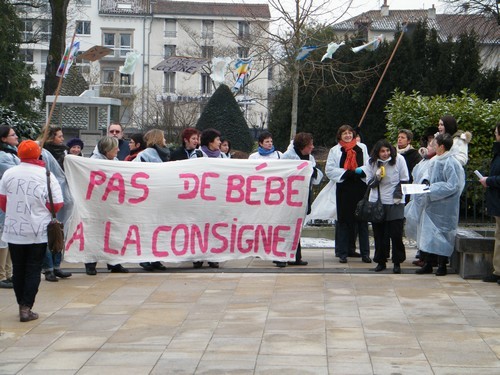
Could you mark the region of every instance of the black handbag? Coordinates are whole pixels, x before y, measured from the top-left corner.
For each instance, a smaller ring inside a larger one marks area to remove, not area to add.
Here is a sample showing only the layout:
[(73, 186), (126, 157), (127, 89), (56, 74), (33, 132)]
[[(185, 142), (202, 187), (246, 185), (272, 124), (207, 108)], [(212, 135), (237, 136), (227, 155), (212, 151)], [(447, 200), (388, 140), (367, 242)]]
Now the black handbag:
[(50, 210), (52, 215), (52, 219), (47, 226), (48, 249), (53, 253), (59, 253), (63, 251), (65, 246), (64, 237), (63, 223), (59, 222), (56, 218), (53, 201), (52, 193), (50, 185), (50, 171), (46, 168), (49, 201), (50, 203)]
[(369, 202), (369, 195), (371, 188), (369, 185), (362, 200), (359, 201), (356, 206), (355, 215), (356, 219), (360, 221), (365, 221), (375, 223), (383, 222), (385, 218), (385, 212), (380, 196), (380, 189), (377, 185), (378, 193), (378, 198), (376, 202)]

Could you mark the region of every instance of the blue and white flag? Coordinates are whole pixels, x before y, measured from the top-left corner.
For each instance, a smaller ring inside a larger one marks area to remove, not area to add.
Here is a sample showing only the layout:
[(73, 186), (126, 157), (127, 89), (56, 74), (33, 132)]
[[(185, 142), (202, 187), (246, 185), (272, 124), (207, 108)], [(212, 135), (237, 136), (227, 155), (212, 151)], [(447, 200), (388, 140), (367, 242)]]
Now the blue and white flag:
[(296, 60), (303, 60), (310, 55), (311, 52), (319, 48), (320, 47), (314, 46), (304, 46), (302, 47), (301, 47), (298, 54), (296, 58)]
[(339, 44), (332, 42), (328, 44), (327, 51), (323, 56), (321, 60), (322, 63), (326, 58), (332, 59), (333, 54), (337, 51), (338, 48), (346, 44), (345, 43), (344, 41)]

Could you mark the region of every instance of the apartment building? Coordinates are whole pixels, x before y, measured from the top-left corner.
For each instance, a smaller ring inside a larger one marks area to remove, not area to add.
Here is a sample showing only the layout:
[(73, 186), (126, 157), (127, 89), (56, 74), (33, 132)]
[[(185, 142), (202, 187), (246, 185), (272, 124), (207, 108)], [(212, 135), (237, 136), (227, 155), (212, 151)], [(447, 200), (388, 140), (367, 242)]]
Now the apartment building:
[[(216, 57), (227, 58), (229, 64), (223, 82), (231, 88), (236, 80), (234, 65), (239, 58), (252, 58), (252, 67), (244, 88), (238, 92), (236, 99), (242, 103), (242, 109), (250, 127), (261, 127), (267, 122), (269, 75), (265, 54), (266, 46), (264, 36), (268, 29), (270, 16), (268, 4), (206, 3), (186, 1), (146, 0), (77, 0), (69, 5), (67, 37), (68, 43), (75, 31), (82, 53), (96, 45), (109, 48), (111, 52), (97, 61), (78, 61), (77, 65), (88, 84), (102, 96), (120, 99), (122, 103), (119, 113), (119, 121), (129, 128), (141, 128), (159, 124), (167, 112), (170, 120), (183, 117), (173, 114), (176, 110), (180, 116), (192, 111), (190, 120), (179, 120), (175, 126), (193, 125), (203, 106), (217, 86), (211, 79), (212, 59)], [(42, 7), (37, 9), (24, 7), (18, 12), (23, 22), (25, 41), (37, 41), (24, 46), (23, 55), (26, 62), (35, 66), (37, 72), (33, 78), (38, 85), (43, 85), (51, 28), (48, 0), (42, 0)], [(153, 69), (168, 57), (182, 56), (191, 59), (201, 59), (206, 62), (200, 69), (189, 73), (174, 68), (167, 71)], [(129, 52), (136, 53), (136, 62), (131, 74), (120, 73)]]

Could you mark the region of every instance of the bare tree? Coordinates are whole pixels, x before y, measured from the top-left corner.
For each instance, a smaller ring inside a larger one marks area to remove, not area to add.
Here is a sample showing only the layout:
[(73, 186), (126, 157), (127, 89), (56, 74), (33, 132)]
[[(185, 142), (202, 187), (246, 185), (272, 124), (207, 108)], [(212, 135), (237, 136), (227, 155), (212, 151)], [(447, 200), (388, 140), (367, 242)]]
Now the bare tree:
[(498, 25), (500, 26), (500, 16), (499, 12), (500, 6), (500, 1), (496, 0), (441, 0), (445, 3), (448, 4), (448, 8), (454, 13), (461, 13), (476, 14), (481, 15), (487, 18), (492, 17), (496, 19)]

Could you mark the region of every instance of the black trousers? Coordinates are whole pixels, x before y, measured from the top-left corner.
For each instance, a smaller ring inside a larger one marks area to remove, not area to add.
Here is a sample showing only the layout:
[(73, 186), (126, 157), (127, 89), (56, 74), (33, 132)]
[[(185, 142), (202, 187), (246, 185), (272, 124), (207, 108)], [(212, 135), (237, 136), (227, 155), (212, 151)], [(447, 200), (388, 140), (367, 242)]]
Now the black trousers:
[(18, 304), (32, 308), (40, 285), (42, 264), (47, 247), (47, 243), (27, 244), (17, 244), (9, 243), (9, 249), (13, 265), (13, 286)]
[[(392, 243), (392, 262), (396, 264), (402, 263), (406, 260), (405, 247), (402, 241), (404, 224), (404, 219), (395, 219), (397, 220), (386, 221), (379, 223), (372, 223), (375, 243), (375, 252), (373, 260), (377, 263), (386, 263), (390, 249), (390, 243)], [(387, 240), (389, 237), (390, 242)]]

